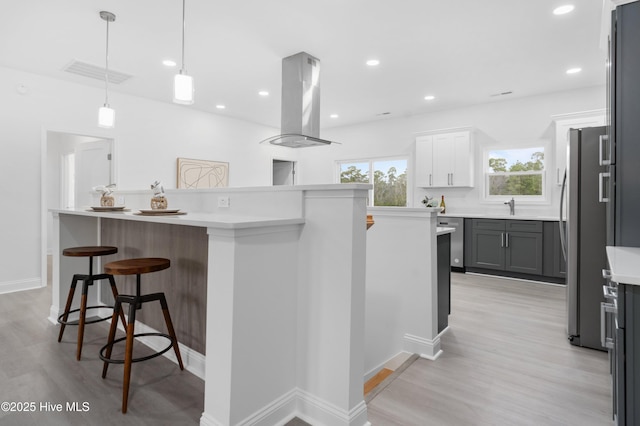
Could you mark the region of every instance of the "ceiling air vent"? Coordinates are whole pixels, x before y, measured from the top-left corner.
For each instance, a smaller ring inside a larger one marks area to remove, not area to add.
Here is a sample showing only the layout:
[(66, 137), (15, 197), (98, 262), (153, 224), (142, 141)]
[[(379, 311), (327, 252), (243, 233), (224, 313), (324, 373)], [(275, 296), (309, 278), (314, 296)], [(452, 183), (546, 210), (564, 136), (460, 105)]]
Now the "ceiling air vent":
[(503, 91), (505, 92), (493, 93), (495, 94), (490, 94), (490, 97), (497, 97), (509, 95), (513, 93), (513, 91)]
[[(88, 63), (76, 60), (73, 61), (63, 68), (64, 71), (86, 77), (102, 81), (105, 79), (105, 68)], [(108, 75), (110, 84), (120, 84), (132, 77), (132, 75), (127, 74), (110, 69)]]

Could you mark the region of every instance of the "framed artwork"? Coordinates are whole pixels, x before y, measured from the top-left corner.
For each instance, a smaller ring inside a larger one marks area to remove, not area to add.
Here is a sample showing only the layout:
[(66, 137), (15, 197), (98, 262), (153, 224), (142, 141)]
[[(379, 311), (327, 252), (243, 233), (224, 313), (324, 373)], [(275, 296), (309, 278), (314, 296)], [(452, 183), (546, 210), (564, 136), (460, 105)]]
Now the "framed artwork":
[(177, 158), (177, 189), (194, 189), (205, 188), (228, 187), (228, 182), (229, 164), (225, 162), (181, 158)]

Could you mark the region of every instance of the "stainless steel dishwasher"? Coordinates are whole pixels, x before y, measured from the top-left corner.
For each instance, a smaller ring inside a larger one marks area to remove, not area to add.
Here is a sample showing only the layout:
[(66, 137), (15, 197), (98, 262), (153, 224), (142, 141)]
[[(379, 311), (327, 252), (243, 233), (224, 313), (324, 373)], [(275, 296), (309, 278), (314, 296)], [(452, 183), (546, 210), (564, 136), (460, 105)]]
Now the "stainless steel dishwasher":
[(451, 233), (451, 266), (453, 271), (464, 272), (464, 218), (457, 218), (442, 216), (438, 218), (438, 227), (444, 227), (455, 228), (455, 232)]

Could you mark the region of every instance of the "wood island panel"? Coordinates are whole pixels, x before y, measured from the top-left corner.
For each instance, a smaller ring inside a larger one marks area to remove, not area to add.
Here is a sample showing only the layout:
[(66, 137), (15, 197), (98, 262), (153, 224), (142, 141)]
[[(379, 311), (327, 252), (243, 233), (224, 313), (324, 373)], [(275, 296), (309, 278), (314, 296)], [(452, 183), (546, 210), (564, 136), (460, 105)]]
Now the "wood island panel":
[[(141, 275), (141, 293), (146, 294), (161, 292), (165, 293), (179, 343), (205, 355), (208, 243), (207, 228), (201, 227), (101, 218), (101, 244), (118, 247), (118, 254), (109, 257), (109, 261), (142, 257), (159, 257), (171, 259), (171, 267), (165, 270)], [(159, 303), (148, 303), (137, 314), (137, 320), (161, 332), (166, 332), (164, 320)], [(131, 276), (115, 276), (118, 291), (123, 294), (135, 294), (135, 275)], [(104, 300), (113, 300), (107, 288), (101, 295)]]

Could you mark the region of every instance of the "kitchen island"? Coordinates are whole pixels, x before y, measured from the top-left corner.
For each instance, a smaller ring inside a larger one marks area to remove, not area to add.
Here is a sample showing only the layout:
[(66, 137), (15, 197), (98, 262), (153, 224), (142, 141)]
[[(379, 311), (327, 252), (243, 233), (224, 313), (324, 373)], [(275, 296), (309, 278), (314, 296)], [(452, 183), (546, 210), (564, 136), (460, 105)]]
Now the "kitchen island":
[[(72, 274), (87, 267), (59, 254), (64, 247), (110, 243), (119, 247), (117, 257), (171, 256), (172, 268), (158, 273), (158, 283), (143, 283), (143, 287), (168, 289), (168, 304), (176, 314), (175, 323), (182, 322), (177, 331), (187, 367), (205, 379), (204, 411), (200, 425), (258, 424), (263, 425), (281, 424), (296, 416), (310, 423), (360, 426), (368, 424), (362, 389), (364, 370), (364, 320), (366, 233), (366, 199), (369, 185), (348, 184), (299, 187), (179, 191), (169, 195), (174, 208), (179, 206), (188, 213), (182, 216), (144, 216), (129, 212), (95, 212), (82, 210), (52, 210), (54, 247), (51, 321), (59, 315)], [(145, 207), (146, 195), (127, 194), (127, 205)], [(216, 197), (227, 197), (231, 207), (226, 209), (214, 208)], [(154, 321), (150, 316), (144, 326), (154, 328)]]
[[(442, 354), (438, 324), (437, 224), (437, 213), (440, 208), (369, 207), (366, 211), (374, 216), (375, 224), (367, 233), (366, 248), (367, 252), (366, 275), (365, 380), (369, 379), (401, 353), (417, 354), (426, 359), (435, 360)], [(440, 230), (443, 234), (451, 230)]]

